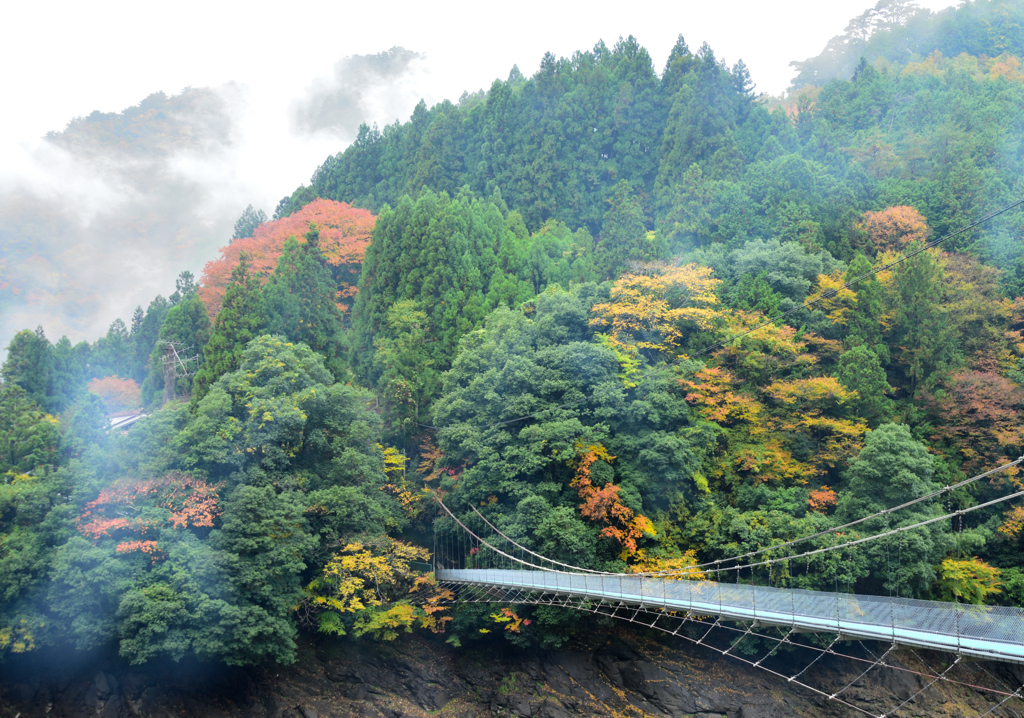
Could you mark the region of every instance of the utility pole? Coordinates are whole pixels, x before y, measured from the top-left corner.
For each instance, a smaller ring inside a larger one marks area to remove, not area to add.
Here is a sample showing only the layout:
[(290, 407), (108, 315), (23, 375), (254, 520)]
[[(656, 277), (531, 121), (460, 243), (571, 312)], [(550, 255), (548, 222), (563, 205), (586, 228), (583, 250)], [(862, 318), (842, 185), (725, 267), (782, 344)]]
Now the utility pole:
[(186, 378), (195, 374), (199, 358), (197, 354), (189, 355), (193, 347), (185, 347), (181, 342), (163, 341), (164, 351), (162, 359), (164, 368), (164, 388), (163, 403), (165, 404), (173, 400), (176, 396), (175, 387), (177, 379)]

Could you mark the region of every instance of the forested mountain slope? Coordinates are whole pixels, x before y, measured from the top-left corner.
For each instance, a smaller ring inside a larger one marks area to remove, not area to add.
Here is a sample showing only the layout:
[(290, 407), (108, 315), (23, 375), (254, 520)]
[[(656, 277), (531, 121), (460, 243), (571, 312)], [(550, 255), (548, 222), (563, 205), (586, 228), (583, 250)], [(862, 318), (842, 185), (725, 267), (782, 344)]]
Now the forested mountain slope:
[[(183, 272), (174, 292), (91, 344), (50, 343), (42, 329), (17, 334), (0, 373), (0, 651), (19, 654), (44, 646), (115, 648), (131, 663), (186, 657), (242, 665), (294, 661), (301, 631), (384, 641), (415, 628), (442, 635), (452, 646), (499, 641), (548, 649), (564, 645), (593, 619), (557, 609), (445, 605), (450, 595), (425, 572), (433, 534), (453, 529), (436, 515), (429, 491), (440, 491), (467, 522), (475, 505), (502, 530), (531, 549), (594, 569), (629, 572), (682, 568), (824, 531), (811, 547), (834, 540), (829, 528), (929, 492), (1021, 454), (1024, 401), (1024, 214), (1019, 209), (927, 252), (918, 248), (1021, 195), (1024, 81), (1012, 58), (956, 57), (857, 67), (855, 75), (780, 101), (755, 98), (743, 64), (725, 69), (706, 45), (693, 55), (680, 38), (660, 76), (633, 39), (561, 59), (548, 56), (532, 79), (515, 72), (485, 93), (415, 111), (408, 123), (361, 131), (359, 141), (318, 168), (311, 184), (282, 201), (272, 222), (249, 210), (200, 282)], [(953, 525), (938, 521), (908, 533), (898, 546), (876, 544), (741, 578), (775, 585), (1024, 605), (1024, 508), (988, 507)], [(903, 526), (981, 503), (1021, 485), (1020, 475), (1009, 471), (892, 518)], [(126, 433), (106, 431), (105, 414), (143, 405), (150, 414)], [(859, 537), (889, 526), (880, 519), (851, 532)]]
[(1013, 0), (970, 0), (938, 12), (923, 9), (911, 0), (880, 0), (876, 5), (850, 21), (842, 35), (832, 38), (820, 55), (790, 64), (799, 72), (791, 84), (795, 88), (825, 84), (834, 79), (846, 79), (853, 73), (862, 56), (870, 63), (880, 60), (902, 64), (921, 60), (933, 54), (954, 57), (964, 54), (976, 57), (993, 58), (1003, 56), (1020, 58), (1024, 53), (1024, 8)]

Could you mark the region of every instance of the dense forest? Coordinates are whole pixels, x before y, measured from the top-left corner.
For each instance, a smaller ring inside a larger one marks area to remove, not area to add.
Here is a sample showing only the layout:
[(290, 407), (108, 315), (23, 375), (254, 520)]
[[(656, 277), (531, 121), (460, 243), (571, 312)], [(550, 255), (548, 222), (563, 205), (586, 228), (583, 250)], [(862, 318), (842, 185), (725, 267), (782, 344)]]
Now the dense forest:
[[(451, 643), (506, 641), (522, 646), (558, 647), (579, 628), (579, 615), (557, 608), (452, 607), (428, 570), (433, 532), (452, 531), (429, 496), (435, 490), (471, 525), (475, 505), (503, 532), (537, 552), (600, 570), (640, 572), (687, 567), (821, 532), (1012, 460), (1024, 450), (1024, 212), (1019, 208), (963, 233), (975, 219), (1024, 196), (1024, 47), (997, 29), (1014, 9), (1005, 1), (975, 0), (931, 18), (898, 0), (881, 0), (863, 44), (844, 44), (849, 73), (802, 62), (797, 87), (782, 99), (756, 95), (744, 64), (726, 67), (706, 45), (692, 53), (681, 36), (660, 73), (633, 37), (561, 59), (548, 55), (529, 79), (517, 69), (487, 90), (428, 108), (421, 102), (408, 122), (369, 128), (278, 205), (272, 219), (250, 206), (238, 220), (233, 238), (198, 278), (183, 271), (174, 289), (91, 343), (51, 342), (42, 327), (15, 335), (0, 373), (0, 651), (4, 657), (50, 646), (113, 648), (130, 663), (187, 656), (238, 665), (293, 661), (300, 630), (382, 641), (414, 629), (437, 633)], [(729, 579), (808, 588), (1024, 606), (1024, 507), (1003, 504), (908, 532), (898, 541), (816, 556), (801, 566)], [(974, 506), (1024, 485), (1010, 470), (851, 532), (855, 537)], [(146, 416), (127, 429), (111, 429), (110, 419), (135, 412)], [(960, 39), (935, 50), (927, 33)], [(954, 232), (956, 236), (925, 252), (922, 244)]]

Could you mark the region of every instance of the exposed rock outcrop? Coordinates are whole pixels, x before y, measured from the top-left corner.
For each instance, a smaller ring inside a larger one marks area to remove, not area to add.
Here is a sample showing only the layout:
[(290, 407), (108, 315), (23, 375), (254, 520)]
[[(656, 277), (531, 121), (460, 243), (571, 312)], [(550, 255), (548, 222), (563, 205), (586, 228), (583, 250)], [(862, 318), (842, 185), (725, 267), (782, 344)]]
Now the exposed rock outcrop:
[[(294, 666), (242, 670), (187, 664), (129, 668), (116, 661), (84, 656), (77, 664), (44, 662), (44, 656), (6, 665), (0, 711), (3, 718), (155, 718), (461, 718), (486, 715), (531, 718), (690, 716), (697, 718), (781, 718), (785, 716), (850, 716), (863, 714), (801, 688), (767, 672), (671, 637), (640, 636), (626, 630), (601, 633), (554, 653), (525, 652), (503, 647), (455, 649), (438, 640), (411, 635), (388, 645), (327, 639), (305, 643)], [(803, 676), (812, 684), (834, 692), (853, 682), (841, 695), (851, 703), (875, 714), (887, 713), (927, 684), (923, 676), (877, 667), (855, 682), (868, 664), (825, 657)], [(942, 683), (929, 688), (903, 707), (900, 716), (947, 716), (961, 718), (981, 715), (998, 701), (971, 689)], [(1000, 664), (970, 664), (958, 669), (961, 679), (975, 675), (979, 684), (1016, 688), (1024, 679), (1024, 670)], [(932, 661), (928, 655), (907, 654), (897, 658), (922, 673), (929, 668), (914, 662)], [(990, 715), (1012, 715), (1023, 706), (1014, 700)]]

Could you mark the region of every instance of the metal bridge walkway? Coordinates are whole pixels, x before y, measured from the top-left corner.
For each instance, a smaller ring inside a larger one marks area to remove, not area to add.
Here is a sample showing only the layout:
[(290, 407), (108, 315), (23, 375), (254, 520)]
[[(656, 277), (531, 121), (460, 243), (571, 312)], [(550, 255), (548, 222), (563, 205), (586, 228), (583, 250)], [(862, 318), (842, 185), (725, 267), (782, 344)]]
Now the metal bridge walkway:
[(714, 616), (726, 621), (747, 621), (816, 633), (838, 633), (842, 638), (875, 640), (910, 646), (946, 651), (984, 659), (1024, 663), (1024, 608), (994, 607), (890, 597), (834, 593), (693, 580), (671, 580), (641, 576), (601, 575), (554, 571), (495, 569), (436, 569), (435, 577), (441, 583), (490, 589), (494, 600), (513, 602), (531, 602), (520, 597), (521, 591), (576, 598), (594, 603), (631, 606), (702, 616)]

